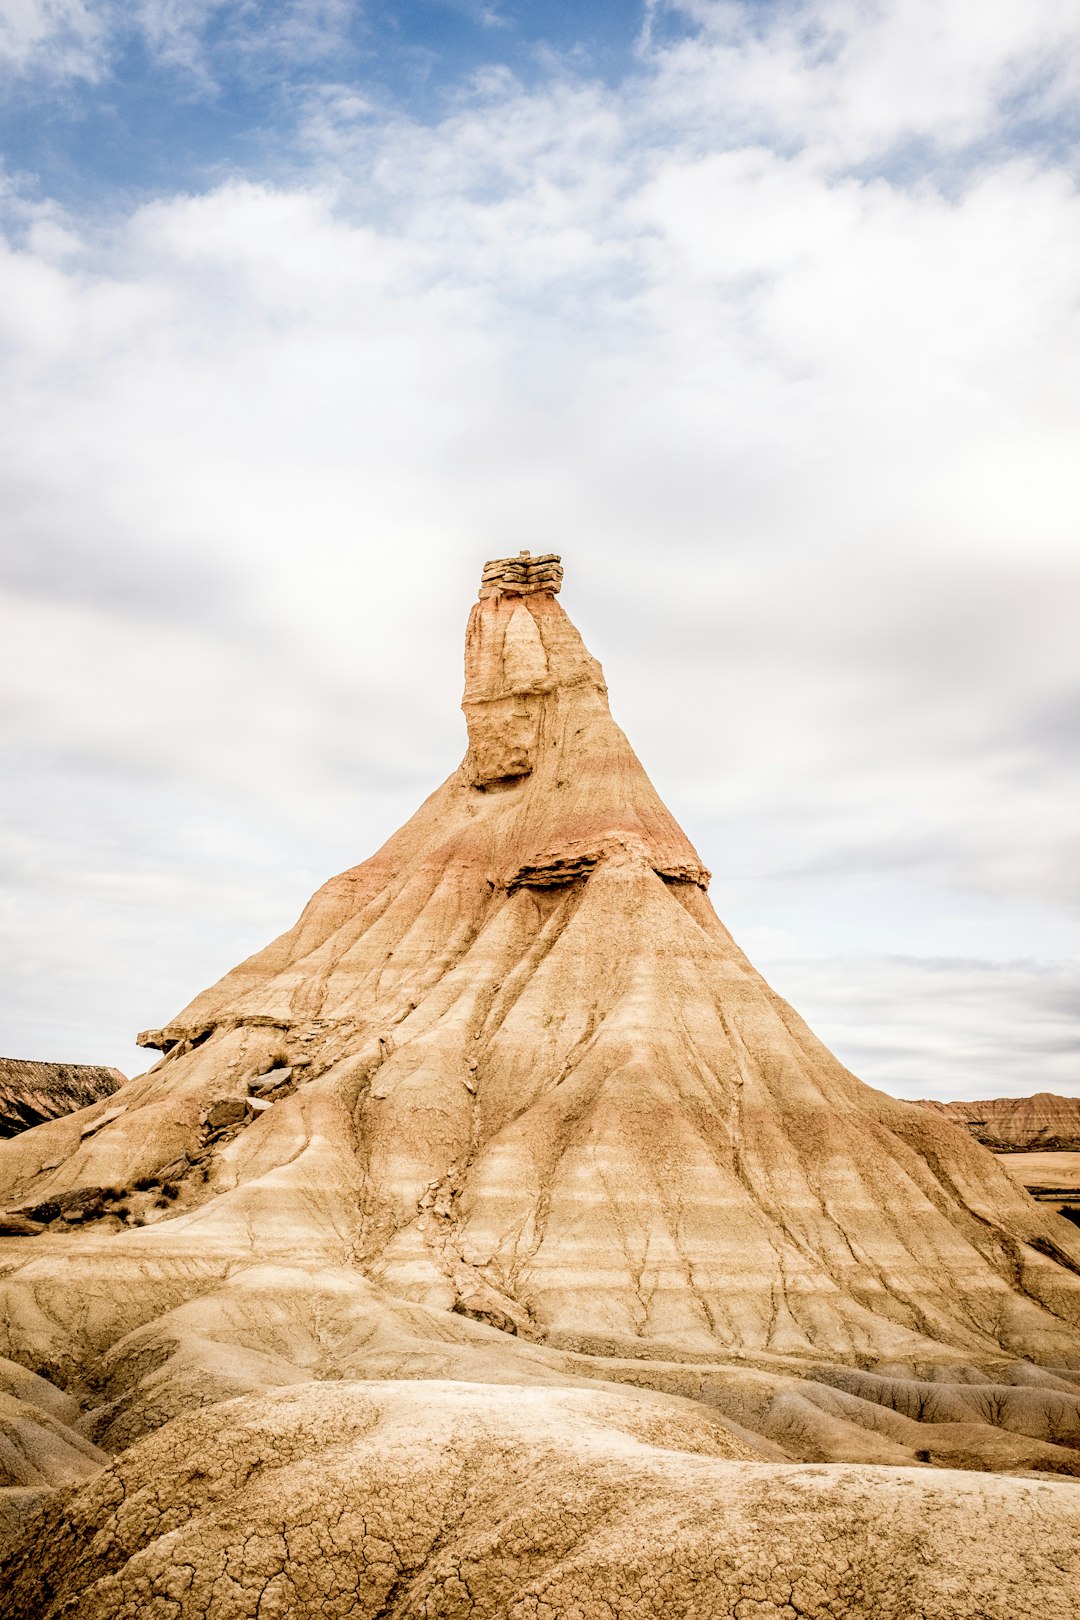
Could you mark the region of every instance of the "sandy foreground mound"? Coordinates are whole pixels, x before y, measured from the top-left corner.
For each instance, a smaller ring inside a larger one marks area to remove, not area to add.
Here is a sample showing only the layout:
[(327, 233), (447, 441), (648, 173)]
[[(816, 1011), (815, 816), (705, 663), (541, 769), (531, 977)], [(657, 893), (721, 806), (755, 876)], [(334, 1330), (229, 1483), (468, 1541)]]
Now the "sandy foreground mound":
[(741, 1448), (699, 1408), (654, 1397), (436, 1383), (304, 1385), (182, 1418), (132, 1448), (92, 1482), (54, 1499), (33, 1523), (30, 1544), (9, 1568), (8, 1620), (216, 1617), (333, 1617), (610, 1620), (614, 1616), (816, 1620), (984, 1617), (988, 1620), (1059, 1620), (1074, 1613), (1080, 1582), (1080, 1492), (1067, 1485), (910, 1470), (771, 1465), (738, 1460)]
[(293, 927), (143, 1039), (163, 1057), (115, 1096), (0, 1143), (0, 1353), (0, 1518), (16, 1615), (137, 1616), (506, 1615), (555, 1620), (624, 1616), (1062, 1618), (1080, 1475), (1080, 1231), (1033, 1200), (962, 1126), (867, 1088), (845, 1069), (746, 960), (711, 907), (707, 872), (610, 716), (602, 673), (558, 603), (557, 558), (492, 563), (466, 633), (465, 761), (376, 856), (325, 884)]

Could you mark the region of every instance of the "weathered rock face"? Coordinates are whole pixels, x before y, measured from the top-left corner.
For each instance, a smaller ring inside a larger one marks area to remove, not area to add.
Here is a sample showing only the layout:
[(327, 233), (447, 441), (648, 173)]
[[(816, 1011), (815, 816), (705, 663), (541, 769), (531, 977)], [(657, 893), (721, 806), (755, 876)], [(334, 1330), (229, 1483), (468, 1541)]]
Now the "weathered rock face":
[(968, 1129), (976, 1138), (993, 1148), (1027, 1151), (1080, 1151), (1080, 1098), (1059, 1096), (1047, 1093), (1037, 1093), (1029, 1097), (991, 1099), (972, 1102), (952, 1102), (922, 1101), (921, 1106), (934, 1110)]
[(48, 1120), (73, 1112), (115, 1092), (125, 1083), (126, 1078), (119, 1070), (101, 1066), (54, 1063), (0, 1058), (0, 1138), (11, 1136)]
[[(125, 1089), (122, 1114), (101, 1104), (0, 1145), (0, 1197), (41, 1235), (0, 1239), (0, 1352), (55, 1378), (84, 1402), (89, 1439), (116, 1448), (205, 1404), (319, 1380), (420, 1380), (604, 1391), (633, 1384), (696, 1403), (758, 1459), (937, 1464), (1074, 1473), (1080, 1453), (1080, 1232), (1033, 1202), (967, 1132), (928, 1110), (875, 1093), (846, 1071), (752, 968), (712, 910), (704, 864), (660, 800), (610, 713), (602, 673), (557, 602), (557, 558), (490, 563), (467, 630), (465, 708), (469, 742), (464, 762), (376, 856), (325, 884), (292, 928), (142, 1040), (165, 1056)], [(108, 1599), (79, 1613), (125, 1613), (127, 1573)], [(77, 1510), (103, 1526), (112, 1495)]]

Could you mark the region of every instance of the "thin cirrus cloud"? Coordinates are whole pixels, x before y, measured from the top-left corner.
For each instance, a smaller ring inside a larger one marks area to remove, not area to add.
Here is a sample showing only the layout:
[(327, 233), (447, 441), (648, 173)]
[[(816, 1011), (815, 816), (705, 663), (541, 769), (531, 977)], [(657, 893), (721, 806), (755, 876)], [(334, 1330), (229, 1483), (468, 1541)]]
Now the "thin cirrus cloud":
[(0, 22), (0, 63), (15, 71), (56, 81), (83, 79), (95, 83), (110, 77), (125, 49), (137, 44), (148, 60), (181, 73), (205, 90), (221, 89), (221, 67), (234, 74), (280, 59), (296, 65), (328, 57), (348, 36), (349, 24), (358, 9), (346, 0), (260, 0), (238, 9), (224, 0), (46, 0), (7, 0)]
[[(1076, 755), (1077, 292), (1080, 210), (1068, 149), (1077, 24), (1053, 6), (904, 4), (691, 5), (643, 10), (633, 70), (604, 80), (560, 36), (525, 81), (496, 54), (514, 30), (512, 9), (423, 117), (373, 72), (277, 74), (288, 119), (261, 135), (258, 160), (190, 172), (120, 205), (104, 178), (75, 206), (14, 175), (2, 193), (0, 467), (8, 525), (1, 606), (9, 666), (3, 747), (15, 793), (5, 809), (7, 1045), (19, 1053), (132, 1061), (128, 1040), (290, 920), (321, 877), (370, 853), (460, 756), (460, 632), (481, 561), (520, 546), (564, 552), (567, 606), (607, 668), (616, 713), (713, 871), (715, 903), (760, 966), (858, 1073), (908, 1096), (1078, 1089)], [(228, 95), (229, 61), (211, 7), (188, 7), (153, 47), (191, 94)], [(26, 6), (18, 70), (57, 82), (81, 11)], [(114, 20), (93, 46), (103, 95), (122, 88)], [(324, 27), (355, 31), (357, 8), (326, 8)], [(151, 7), (125, 11), (151, 40)]]
[(84, 0), (9, 0), (0, 19), (0, 63), (9, 72), (24, 73), (38, 71), (59, 80), (75, 77), (97, 78), (103, 63), (106, 49), (107, 29)]

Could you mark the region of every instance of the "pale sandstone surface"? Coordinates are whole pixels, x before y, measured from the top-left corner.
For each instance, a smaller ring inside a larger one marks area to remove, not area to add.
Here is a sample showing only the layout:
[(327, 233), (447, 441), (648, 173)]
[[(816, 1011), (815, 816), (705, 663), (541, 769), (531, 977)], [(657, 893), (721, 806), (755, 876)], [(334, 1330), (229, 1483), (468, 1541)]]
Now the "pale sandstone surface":
[(826, 1468), (748, 1462), (702, 1411), (639, 1396), (464, 1385), (371, 1383), (305, 1385), (181, 1418), (129, 1450), (88, 1484), (60, 1495), (28, 1522), (29, 1548), (7, 1566), (9, 1620), (165, 1620), (336, 1616), (370, 1620), (536, 1620), (666, 1616), (676, 1620), (842, 1620), (870, 1615), (877, 1620), (1054, 1620), (1074, 1614), (1080, 1579), (1080, 1492), (1070, 1485), (908, 1469)]
[[(830, 1489), (900, 1523), (910, 1501), (971, 1518), (975, 1500), (990, 1504), (972, 1543), (986, 1560), (985, 1526), (1031, 1538), (1041, 1484), (972, 1476), (962, 1490), (906, 1463), (1037, 1476), (1076, 1474), (1080, 1457), (1080, 1231), (1030, 1198), (984, 1147), (948, 1119), (869, 1089), (843, 1068), (749, 964), (711, 909), (706, 871), (610, 717), (602, 674), (556, 600), (555, 558), (489, 569), (467, 633), (465, 706), (470, 746), (463, 764), (376, 856), (321, 888), (294, 927), (145, 1039), (166, 1055), (122, 1094), (0, 1144), (0, 1201), (39, 1235), (0, 1238), (0, 1353), (56, 1382), (79, 1404), (78, 1433), (112, 1452), (159, 1432), (114, 1466), (211, 1429), (219, 1413), (290, 1412), (298, 1478), (321, 1464), (302, 1438), (338, 1383), (378, 1380), (415, 1427), (465, 1424), (459, 1387), (483, 1385), (497, 1431), (518, 1385), (565, 1435), (538, 1475), (544, 1492), (574, 1494), (579, 1420), (667, 1400), (753, 1462), (716, 1464), (697, 1537), (729, 1496), (734, 1517), (773, 1499), (772, 1469), (792, 1526)], [(666, 1546), (683, 1522), (667, 1463), (651, 1451), (632, 1479), (656, 1472), (655, 1529), (606, 1527), (592, 1571), (634, 1569), (637, 1541)], [(335, 1463), (357, 1491), (370, 1489), (370, 1444), (358, 1432)], [(877, 1609), (852, 1594), (841, 1614), (997, 1614), (996, 1608)], [(101, 1519), (102, 1570), (86, 1569), (87, 1591), (113, 1579), (118, 1554)], [(244, 1558), (245, 1490), (224, 1530)], [(390, 1564), (413, 1545), (406, 1497)], [(85, 1523), (109, 1505), (93, 1485), (80, 1498)], [(520, 1613), (572, 1615), (571, 1596)], [(187, 1612), (231, 1616), (229, 1595)], [(1041, 1596), (1006, 1613), (1056, 1614)], [(859, 1465), (809, 1475), (792, 1461)], [(847, 1508), (837, 1507), (837, 1560), (842, 1560)], [(150, 1563), (172, 1556), (155, 1531)], [(1021, 1544), (1016, 1567), (1042, 1554)]]

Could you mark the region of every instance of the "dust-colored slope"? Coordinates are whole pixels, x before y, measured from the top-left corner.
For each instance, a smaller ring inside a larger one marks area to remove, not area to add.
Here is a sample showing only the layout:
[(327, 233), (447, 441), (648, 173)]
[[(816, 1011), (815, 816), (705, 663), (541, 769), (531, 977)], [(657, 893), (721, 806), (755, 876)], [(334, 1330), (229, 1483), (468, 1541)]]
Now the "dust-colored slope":
[(125, 1076), (115, 1069), (100, 1066), (42, 1062), (0, 1058), (0, 1137), (15, 1135), (44, 1121), (71, 1113), (115, 1092), (125, 1083)]
[(133, 1448), (95, 1480), (58, 1498), (27, 1523), (5, 1575), (9, 1620), (48, 1620), (68, 1613), (87, 1620), (153, 1615), (234, 1620), (309, 1615), (395, 1620), (422, 1615), (494, 1620), (707, 1620), (726, 1614), (745, 1620), (869, 1620), (1061, 1620), (1073, 1611), (1080, 1574), (1080, 1492), (1068, 1485), (913, 1470), (799, 1467), (744, 1461), (749, 1452), (699, 1407), (642, 1395), (453, 1384), (303, 1384), (182, 1418)]
[(76, 1427), (82, 1417), (78, 1402), (23, 1366), (0, 1358), (0, 1557), (13, 1538), (19, 1534), (25, 1521), (55, 1488), (91, 1478), (108, 1462), (108, 1456)]
[(971, 1102), (951, 1102), (923, 1101), (920, 1106), (932, 1109), (967, 1128), (974, 1128), (980, 1139), (990, 1145), (1025, 1150), (1080, 1151), (1080, 1097), (1065, 1097), (1047, 1093), (1037, 1093), (1029, 1097), (989, 1099)]

